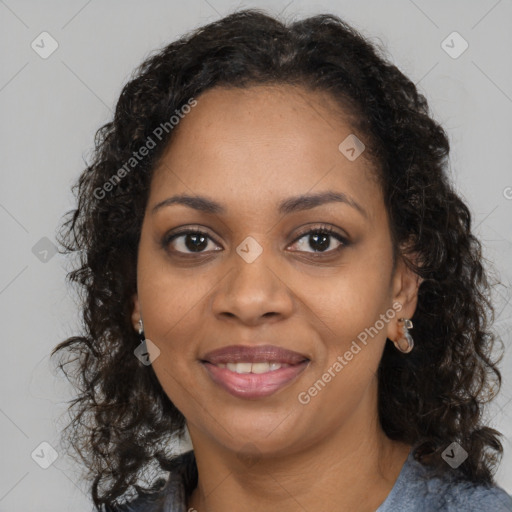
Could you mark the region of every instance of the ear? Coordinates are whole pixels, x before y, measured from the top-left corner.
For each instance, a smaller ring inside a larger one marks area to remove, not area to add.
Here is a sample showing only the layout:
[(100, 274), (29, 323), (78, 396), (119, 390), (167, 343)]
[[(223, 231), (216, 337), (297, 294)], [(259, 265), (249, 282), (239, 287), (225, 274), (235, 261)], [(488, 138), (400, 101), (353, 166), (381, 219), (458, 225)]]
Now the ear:
[(132, 321), (132, 325), (137, 332), (139, 328), (139, 321), (141, 317), (140, 304), (139, 305), (138, 294), (136, 293), (132, 296), (133, 304), (132, 313), (131, 317)]
[[(419, 287), (423, 279), (407, 266), (403, 258), (399, 256), (392, 280), (392, 302), (396, 311), (396, 315), (392, 321), (388, 323), (388, 332), (387, 337), (392, 340), (396, 340), (402, 335), (401, 330), (398, 324), (398, 319), (403, 318), (412, 319), (417, 305)], [(418, 253), (409, 253), (407, 256), (413, 263), (418, 264)], [(398, 302), (400, 306), (397, 308)]]

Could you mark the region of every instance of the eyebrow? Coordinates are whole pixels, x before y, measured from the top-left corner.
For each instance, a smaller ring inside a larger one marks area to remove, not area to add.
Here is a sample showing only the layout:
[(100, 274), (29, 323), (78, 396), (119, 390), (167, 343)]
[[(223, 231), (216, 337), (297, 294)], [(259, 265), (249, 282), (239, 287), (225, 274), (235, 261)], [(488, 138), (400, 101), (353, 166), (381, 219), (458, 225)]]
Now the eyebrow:
[[(278, 212), (282, 215), (288, 214), (299, 211), (308, 210), (327, 203), (338, 202), (346, 204), (357, 210), (361, 214), (368, 219), (368, 214), (364, 208), (352, 198), (341, 192), (326, 191), (313, 194), (306, 194), (288, 198), (279, 203)], [(222, 214), (226, 213), (226, 208), (217, 202), (204, 196), (180, 194), (170, 197), (156, 204), (152, 209), (152, 215), (162, 208), (175, 204), (180, 204), (205, 213), (214, 214)]]

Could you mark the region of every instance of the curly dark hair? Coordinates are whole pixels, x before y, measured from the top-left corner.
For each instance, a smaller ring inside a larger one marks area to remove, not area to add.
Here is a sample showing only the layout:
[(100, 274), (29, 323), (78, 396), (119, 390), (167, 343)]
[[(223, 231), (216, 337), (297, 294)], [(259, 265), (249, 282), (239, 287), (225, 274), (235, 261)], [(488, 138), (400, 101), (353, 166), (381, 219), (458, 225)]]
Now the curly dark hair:
[(394, 251), (422, 278), (414, 320), (415, 351), (406, 355), (397, 351), (388, 339), (379, 368), (379, 418), (387, 437), (414, 445), (417, 459), (440, 472), (449, 470), (440, 453), (455, 440), (468, 452), (468, 459), (459, 467), (461, 479), (490, 484), (503, 451), (499, 438), (500, 433), (484, 424), (483, 405), (494, 397), (502, 384), (493, 347), (498, 338), (490, 328), (494, 319), (489, 273), (483, 266), (482, 246), (472, 232), (470, 211), (449, 182), (446, 171), (449, 149), (447, 135), (431, 116), (426, 99), (406, 76), (386, 59), (384, 51), (335, 15), (319, 15), (286, 24), (255, 8), (237, 12), (194, 31), (148, 56), (121, 91), (113, 119), (96, 132), (94, 157), (73, 188), (77, 197), (77, 208), (67, 213), (59, 235), (62, 252), (77, 254), (77, 264), (67, 276), (81, 291), (84, 333), (57, 344), (51, 355), (60, 354), (59, 367), (76, 386), (78, 394), (68, 407), (72, 419), (63, 433), (88, 469), (95, 506), (114, 505), (132, 489), (143, 490), (138, 481), (154, 467), (163, 474), (175, 455), (169, 453), (169, 439), (184, 436), (186, 419), (165, 394), (151, 366), (143, 366), (132, 353), (139, 341), (131, 323), (139, 237), (153, 170), (173, 136), (173, 130), (164, 133), (154, 149), (111, 187), (104, 186), (161, 125), (193, 98), (214, 87), (247, 87), (264, 84), (286, 84), (328, 93), (351, 115), (367, 146), (367, 152), (378, 165), (378, 176), (389, 215)]

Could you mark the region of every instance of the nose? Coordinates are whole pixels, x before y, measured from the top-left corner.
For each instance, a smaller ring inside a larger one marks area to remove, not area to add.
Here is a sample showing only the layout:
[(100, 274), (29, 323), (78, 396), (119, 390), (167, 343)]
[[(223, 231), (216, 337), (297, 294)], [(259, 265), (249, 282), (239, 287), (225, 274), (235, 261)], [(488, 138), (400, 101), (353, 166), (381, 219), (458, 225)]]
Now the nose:
[(275, 320), (286, 318), (291, 315), (294, 303), (291, 290), (287, 285), (286, 278), (276, 265), (271, 269), (270, 264), (270, 258), (266, 258), (266, 250), (258, 258), (250, 263), (234, 252), (232, 258), (231, 270), (226, 277), (222, 279), (212, 301), (212, 307), (214, 315), (221, 319), (229, 319), (236, 320), (247, 325), (256, 325), (266, 322), (271, 318)]

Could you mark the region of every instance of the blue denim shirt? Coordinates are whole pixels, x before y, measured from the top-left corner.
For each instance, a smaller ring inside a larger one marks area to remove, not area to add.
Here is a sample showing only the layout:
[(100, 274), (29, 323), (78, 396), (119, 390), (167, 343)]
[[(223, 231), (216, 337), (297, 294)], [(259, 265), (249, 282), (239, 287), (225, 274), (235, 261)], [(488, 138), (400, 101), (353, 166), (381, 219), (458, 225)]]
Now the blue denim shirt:
[[(495, 486), (476, 485), (466, 481), (454, 481), (449, 471), (442, 477), (430, 477), (428, 468), (415, 460), (411, 451), (392, 489), (386, 499), (374, 512), (512, 512), (512, 499), (502, 488)], [(104, 512), (188, 512), (186, 505), (186, 497), (197, 484), (197, 470), (193, 450), (179, 456), (175, 461), (174, 469), (170, 472), (169, 477), (162, 490), (152, 495), (142, 495), (129, 503), (113, 508), (107, 507)]]

